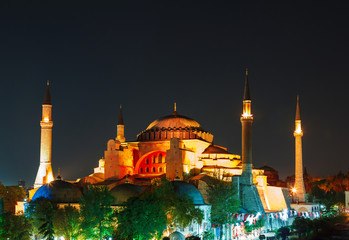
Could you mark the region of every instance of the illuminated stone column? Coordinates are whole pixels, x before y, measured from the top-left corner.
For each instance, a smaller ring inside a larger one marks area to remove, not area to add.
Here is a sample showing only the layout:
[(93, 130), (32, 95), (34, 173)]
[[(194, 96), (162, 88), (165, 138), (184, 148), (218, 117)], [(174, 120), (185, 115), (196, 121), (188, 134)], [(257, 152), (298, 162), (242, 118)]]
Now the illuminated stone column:
[(244, 95), (243, 104), (243, 112), (241, 118), (240, 118), (242, 126), (242, 173), (241, 178), (242, 176), (241, 182), (244, 184), (253, 184), (252, 165), (252, 130), (253, 116), (251, 113), (251, 101), (249, 89), (248, 78), (248, 69), (246, 69), (246, 75)]
[(124, 131), (124, 124), (122, 111), (122, 107), (120, 104), (120, 110), (118, 122), (117, 127), (117, 135), (116, 140), (120, 141), (120, 143), (125, 142)]
[(294, 133), (295, 141), (295, 182), (293, 194), (294, 194), (294, 201), (301, 202), (305, 202), (306, 198), (305, 197), (305, 193), (306, 195), (303, 177), (303, 172), (302, 151), (302, 139), (303, 133), (301, 125), (300, 111), (299, 104), (299, 97), (297, 96), (296, 118), (295, 119), (295, 129)]
[(52, 105), (50, 95), (49, 86), (49, 82), (47, 82), (47, 87), (44, 99), (42, 106), (42, 119), (40, 123), (41, 127), (41, 133), (40, 156), (40, 163), (36, 178), (35, 180), (34, 187), (35, 188), (39, 187), (54, 180), (53, 175), (51, 164), (52, 140), (52, 128), (53, 124), (52, 119)]

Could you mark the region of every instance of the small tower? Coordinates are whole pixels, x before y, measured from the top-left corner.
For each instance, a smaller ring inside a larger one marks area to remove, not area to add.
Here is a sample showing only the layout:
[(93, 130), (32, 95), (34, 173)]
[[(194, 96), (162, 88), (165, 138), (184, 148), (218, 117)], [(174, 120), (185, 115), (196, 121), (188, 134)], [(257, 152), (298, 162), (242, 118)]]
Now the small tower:
[(122, 105), (120, 105), (120, 109), (118, 122), (117, 127), (117, 134), (116, 141), (117, 139), (120, 143), (125, 142), (124, 131), (124, 124), (122, 110)]
[(242, 126), (242, 168), (241, 183), (249, 185), (253, 185), (252, 164), (252, 130), (253, 116), (251, 113), (251, 101), (249, 88), (248, 77), (248, 69), (246, 69), (246, 74), (244, 94), (243, 103), (243, 112), (240, 119)]
[(53, 175), (51, 164), (52, 140), (52, 128), (53, 124), (52, 119), (52, 106), (49, 88), (49, 81), (47, 81), (47, 87), (42, 106), (42, 119), (40, 123), (41, 127), (41, 133), (40, 156), (40, 163), (36, 178), (35, 180), (34, 187), (35, 188), (39, 187), (54, 180)]
[(299, 96), (297, 96), (296, 116), (295, 119), (295, 129), (294, 133), (295, 141), (295, 183), (293, 193), (294, 191), (294, 200), (298, 202), (305, 202), (305, 189), (303, 177), (303, 171), (302, 150), (302, 139), (303, 133), (301, 125), (300, 109), (299, 104)]

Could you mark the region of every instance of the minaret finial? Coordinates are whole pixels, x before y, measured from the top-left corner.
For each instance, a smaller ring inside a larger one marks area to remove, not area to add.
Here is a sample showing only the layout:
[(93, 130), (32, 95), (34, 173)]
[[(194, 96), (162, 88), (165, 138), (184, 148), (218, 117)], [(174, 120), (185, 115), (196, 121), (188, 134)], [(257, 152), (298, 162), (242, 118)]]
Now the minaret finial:
[(176, 102), (174, 102), (174, 110), (173, 115), (177, 115), (177, 109)]
[(299, 99), (299, 95), (297, 95), (297, 101), (296, 112), (296, 116), (295, 120), (301, 120), (300, 114)]
[(58, 168), (58, 174), (56, 180), (62, 180), (60, 173), (60, 168)]
[(248, 68), (246, 68), (246, 78), (245, 83), (244, 96), (243, 100), (251, 100), (250, 95), (249, 85), (248, 80)]

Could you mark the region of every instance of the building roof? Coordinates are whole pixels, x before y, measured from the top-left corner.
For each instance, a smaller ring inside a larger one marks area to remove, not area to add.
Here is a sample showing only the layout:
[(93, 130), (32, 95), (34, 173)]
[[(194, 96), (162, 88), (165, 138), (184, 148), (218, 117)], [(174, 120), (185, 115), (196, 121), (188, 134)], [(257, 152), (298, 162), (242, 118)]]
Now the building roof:
[(222, 147), (215, 145), (212, 144), (206, 148), (202, 154), (232, 154), (230, 153)]
[(197, 205), (205, 205), (203, 197), (199, 190), (193, 185), (189, 183), (182, 181), (172, 181), (172, 184), (176, 193), (177, 193), (181, 196), (187, 196), (191, 199), (192, 199), (194, 204)]
[[(154, 121), (143, 131), (137, 135), (137, 141), (148, 141), (169, 140), (173, 137), (176, 137), (180, 139), (199, 139), (204, 140), (208, 142), (212, 142), (213, 136), (208, 132), (204, 130), (198, 122), (188, 117), (178, 114), (176, 110), (173, 113), (173, 114), (158, 118)], [(166, 133), (171, 132), (170, 135)]]
[(114, 200), (115, 205), (120, 205), (128, 200), (129, 198), (138, 196), (142, 191), (142, 188), (136, 185), (128, 183), (123, 183), (125, 184), (121, 184), (111, 189), (110, 191), (113, 196), (115, 200)]
[(273, 168), (269, 166), (265, 165), (264, 166), (259, 168), (260, 169), (265, 171), (276, 172), (278, 172)]
[(54, 202), (59, 203), (75, 203), (79, 202), (80, 198), (81, 198), (82, 194), (81, 190), (78, 187), (71, 183), (64, 181), (60, 180), (56, 180), (49, 183), (42, 185), (35, 193), (32, 199), (33, 200), (35, 200), (39, 198), (46, 198)]
[(185, 238), (183, 234), (177, 231), (173, 232), (172, 232), (169, 237), (170, 239), (171, 240), (185, 240)]
[(171, 115), (165, 116), (157, 119), (154, 121), (148, 126), (146, 130), (155, 129), (160, 129), (164, 128), (167, 129), (172, 128), (170, 129), (177, 128), (200, 128), (201, 130), (201, 125), (196, 121), (188, 117), (181, 115), (177, 114), (177, 112), (175, 112)]

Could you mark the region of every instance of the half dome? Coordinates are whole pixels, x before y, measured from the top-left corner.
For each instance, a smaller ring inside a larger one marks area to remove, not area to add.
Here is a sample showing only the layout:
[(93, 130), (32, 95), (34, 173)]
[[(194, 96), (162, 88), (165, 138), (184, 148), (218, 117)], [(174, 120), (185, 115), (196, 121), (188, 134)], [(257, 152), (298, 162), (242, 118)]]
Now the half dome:
[(206, 148), (202, 154), (232, 154), (227, 151), (227, 150), (222, 147), (215, 145), (212, 144)]
[(32, 201), (37, 199), (40, 198), (46, 198), (52, 201), (52, 202), (61, 203), (78, 203), (82, 195), (81, 191), (78, 187), (71, 183), (64, 181), (58, 180), (56, 180), (49, 183), (42, 185), (35, 193), (32, 199)]

